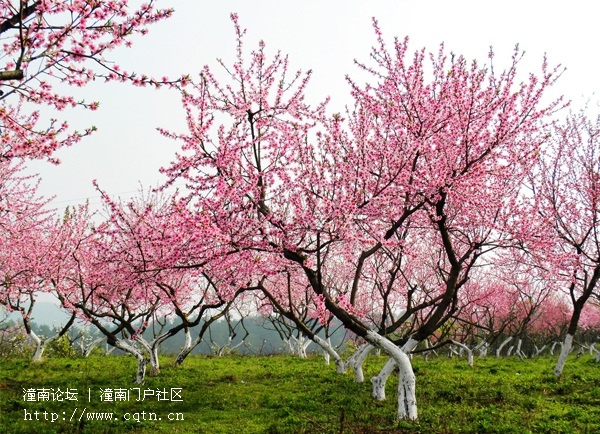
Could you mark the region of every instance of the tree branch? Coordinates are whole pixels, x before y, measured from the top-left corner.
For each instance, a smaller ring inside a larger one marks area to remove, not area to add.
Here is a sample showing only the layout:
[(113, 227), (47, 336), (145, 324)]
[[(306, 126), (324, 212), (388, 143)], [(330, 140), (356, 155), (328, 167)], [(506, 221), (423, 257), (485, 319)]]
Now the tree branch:
[(0, 34), (1, 34), (15, 27), (18, 23), (22, 23), (28, 17), (33, 14), (41, 3), (41, 0), (38, 0), (29, 6), (25, 7), (10, 18), (3, 22), (0, 26)]

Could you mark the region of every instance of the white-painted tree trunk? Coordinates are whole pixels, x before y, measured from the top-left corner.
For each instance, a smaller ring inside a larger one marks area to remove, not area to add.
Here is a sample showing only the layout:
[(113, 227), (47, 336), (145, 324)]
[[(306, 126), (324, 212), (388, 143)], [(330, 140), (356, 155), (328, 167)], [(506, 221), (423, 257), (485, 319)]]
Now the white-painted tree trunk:
[(326, 357), (326, 363), (329, 364), (328, 360), (330, 356), (334, 359), (336, 366), (336, 372), (339, 374), (343, 374), (346, 372), (347, 366), (344, 362), (339, 354), (333, 347), (329, 338), (328, 338), (327, 342), (318, 336), (316, 334), (314, 337), (314, 342), (318, 344), (323, 350)]
[(549, 350), (551, 356), (554, 356), (554, 351), (557, 344), (558, 346), (559, 342), (555, 341), (554, 343), (553, 341), (552, 347), (551, 345), (550, 352)]
[(450, 345), (449, 347), (448, 345), (448, 352), (447, 357), (451, 359), (452, 358), (456, 355), (458, 356), (459, 354), (454, 347)]
[(483, 341), (475, 347), (474, 351), (477, 350), (479, 351), (479, 356), (483, 358), (483, 357), (487, 357), (489, 347), (489, 343), (485, 341)]
[(496, 352), (496, 357), (500, 357), (502, 349), (514, 338), (511, 336), (509, 336), (503, 341), (497, 349)]
[(191, 331), (187, 326), (184, 330), (185, 339), (183, 348), (181, 350), (174, 361), (173, 366), (180, 366), (185, 358), (190, 354), (193, 349), (192, 342)]
[(537, 345), (534, 345), (535, 350), (534, 357), (536, 357), (540, 355), (543, 352), (547, 345), (544, 345), (540, 348), (537, 347)]
[(561, 352), (554, 370), (554, 375), (559, 378), (562, 374), (567, 357), (571, 351), (572, 345), (573, 336), (569, 334), (566, 334), (565, 339), (562, 345)]
[(89, 357), (94, 348), (104, 340), (107, 339), (104, 337), (100, 337), (95, 339), (87, 345), (88, 346), (82, 344), (81, 347), (82, 356), (85, 357)]
[(519, 357), (522, 361), (525, 357), (526, 358), (525, 354), (523, 353), (521, 349), (522, 343), (522, 339), (519, 339), (517, 343), (517, 346), (515, 350), (515, 356)]
[[(390, 375), (397, 368), (397, 364), (394, 358), (390, 358), (381, 370), (377, 376), (371, 378), (372, 388), (372, 396), (377, 400), (382, 401), (386, 399), (385, 386)], [(400, 350), (406, 354), (411, 352), (418, 344), (418, 342), (410, 338)]]
[(59, 334), (53, 336), (46, 339), (40, 338), (32, 329), (29, 334), (29, 337), (33, 340), (35, 345), (35, 349), (34, 353), (32, 357), (32, 362), (36, 363), (40, 363), (42, 361), (42, 357), (45, 350), (50, 343), (56, 340), (60, 337)]
[(364, 362), (369, 354), (375, 347), (371, 344), (367, 344), (362, 346), (356, 357), (355, 357), (350, 361), (350, 365), (354, 372), (355, 378), (355, 382), (360, 383), (364, 383), (364, 377), (363, 366)]
[(472, 350), (466, 345), (457, 341), (452, 340), (451, 342), (463, 349), (467, 352), (467, 356), (468, 364), (469, 367), (473, 367), (473, 350)]
[(242, 345), (243, 345), (245, 341), (243, 340), (241, 341), (237, 344), (233, 346), (230, 346), (232, 341), (233, 341), (233, 335), (228, 338), (227, 344), (226, 342), (223, 346), (219, 346), (218, 344), (211, 345), (213, 350), (217, 356), (221, 357), (228, 354), (232, 352)]
[(381, 401), (386, 400), (385, 387), (390, 374), (395, 370), (397, 365), (394, 359), (391, 357), (381, 370), (377, 376), (371, 378), (372, 388), (372, 395), (376, 400)]
[(175, 366), (181, 366), (181, 365), (187, 356), (192, 352), (193, 348), (191, 345), (189, 346), (184, 346), (177, 356), (173, 364)]
[(311, 341), (301, 334), (296, 340), (296, 344), (298, 348), (298, 354), (300, 358), (307, 358), (307, 349), (311, 342)]
[(143, 384), (145, 378), (146, 368), (146, 361), (143, 352), (141, 351), (133, 345), (131, 345), (121, 340), (117, 339), (115, 342), (114, 346), (136, 357), (138, 363), (135, 384)]
[(192, 341), (190, 328), (185, 329), (185, 342), (184, 346), (177, 356), (172, 366), (180, 366), (188, 355), (195, 349), (197, 345), (199, 345), (202, 340), (200, 335)]
[(354, 361), (357, 357), (359, 357), (364, 349), (369, 345), (371, 345), (367, 342), (366, 342), (362, 344), (358, 346), (358, 347), (351, 355), (346, 361), (344, 370), (345, 370), (349, 367), (353, 367)]
[(33, 341), (35, 345), (35, 351), (32, 357), (32, 362), (37, 363), (41, 362), (43, 353), (45, 349), (45, 343), (39, 338), (35, 332), (31, 331), (30, 330), (29, 336)]
[(158, 352), (159, 346), (155, 346), (153, 345), (150, 350), (149, 352), (150, 362), (150, 374), (151, 376), (155, 376), (159, 374), (160, 372), (160, 365), (158, 356)]
[(184, 348), (186, 349), (191, 347), (192, 345), (192, 341), (191, 332), (190, 328), (186, 327), (185, 330), (185, 339)]
[(399, 370), (398, 397), (398, 408), (397, 419), (417, 420), (416, 382), (415, 377), (410, 360), (407, 353), (395, 345), (390, 341), (374, 332), (370, 331), (367, 334), (367, 340), (376, 346), (381, 348), (389, 355), (393, 358)]
[(291, 339), (284, 339), (284, 342), (288, 345), (289, 353), (292, 356), (296, 355), (295, 354), (295, 347), (292, 342)]
[(289, 347), (291, 355), (296, 355), (302, 358), (307, 358), (306, 350), (309, 345), (311, 341), (302, 334), (301, 333), (298, 337), (292, 336), (286, 341)]

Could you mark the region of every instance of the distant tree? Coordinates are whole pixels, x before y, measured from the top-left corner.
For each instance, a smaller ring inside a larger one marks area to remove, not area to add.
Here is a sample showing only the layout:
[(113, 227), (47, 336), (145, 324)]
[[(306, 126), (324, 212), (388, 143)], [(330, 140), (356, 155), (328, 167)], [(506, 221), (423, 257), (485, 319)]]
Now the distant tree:
[(583, 112), (571, 113), (564, 122), (555, 124), (550, 132), (545, 151), (539, 163), (534, 180), (534, 196), (539, 225), (538, 237), (532, 241), (532, 250), (540, 254), (549, 265), (548, 277), (561, 283), (564, 293), (572, 307), (571, 317), (565, 334), (561, 352), (554, 371), (554, 376), (561, 376), (585, 307), (598, 295), (598, 282), (600, 278), (600, 117), (590, 118)]

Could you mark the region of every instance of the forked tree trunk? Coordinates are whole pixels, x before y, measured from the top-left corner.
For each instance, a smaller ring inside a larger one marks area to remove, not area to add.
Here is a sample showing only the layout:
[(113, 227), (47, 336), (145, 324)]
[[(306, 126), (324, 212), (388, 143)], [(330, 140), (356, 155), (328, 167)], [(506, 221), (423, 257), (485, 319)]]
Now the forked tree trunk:
[(113, 345), (117, 348), (122, 350), (136, 357), (137, 363), (138, 363), (135, 384), (143, 384), (144, 380), (145, 380), (146, 366), (147, 361), (146, 360), (143, 353), (133, 346), (126, 343), (118, 339), (116, 339)]
[(35, 345), (35, 349), (34, 353), (32, 357), (32, 363), (40, 363), (42, 360), (43, 354), (48, 345), (52, 342), (56, 340), (60, 337), (58, 334), (46, 339), (42, 339), (38, 336), (31, 330), (28, 336), (34, 341)]
[[(372, 388), (372, 396), (377, 400), (381, 401), (386, 400), (385, 387), (390, 374), (396, 369), (397, 365), (395, 358), (390, 358), (381, 370), (377, 376), (371, 378)], [(418, 341), (411, 339), (410, 338), (400, 350), (406, 354), (412, 351), (418, 345)]]
[(41, 362), (43, 353), (45, 349), (45, 342), (44, 342), (39, 338), (35, 332), (31, 331), (30, 330), (29, 335), (29, 336), (33, 341), (35, 345), (35, 351), (32, 357), (32, 362), (37, 363)]
[(357, 353), (359, 354), (350, 361), (349, 361), (352, 368), (354, 372), (355, 378), (355, 382), (360, 383), (364, 383), (364, 377), (363, 366), (364, 362), (369, 354), (375, 347), (371, 344), (367, 344), (363, 346)]
[(547, 345), (545, 344), (540, 348), (538, 348), (537, 345), (534, 345), (535, 350), (534, 357), (536, 357), (540, 355), (543, 352)]
[(348, 367), (353, 365), (355, 359), (360, 356), (361, 352), (366, 348), (366, 346), (370, 344), (368, 342), (361, 344), (350, 356), (345, 362), (344, 361), (341, 371), (338, 366), (338, 373), (344, 373), (346, 372)]
[(292, 335), (288, 343), (290, 347), (290, 351), (292, 355), (297, 354), (301, 358), (307, 358), (306, 351), (311, 342), (310, 340), (306, 338), (303, 334), (299, 334), (298, 339)]
[(515, 356), (519, 357), (522, 361), (525, 357), (525, 354), (523, 353), (521, 349), (522, 343), (522, 339), (519, 339), (517, 345), (515, 352)]
[[(415, 377), (408, 354), (390, 341), (374, 332), (370, 331), (367, 334), (367, 339), (375, 345), (381, 348), (392, 357), (399, 370), (399, 379), (397, 396), (398, 398), (398, 407), (397, 418), (402, 419), (417, 420), (416, 384)], [(411, 342), (412, 349), (417, 345), (415, 340), (414, 347)]]
[(468, 364), (469, 367), (473, 367), (473, 358), (474, 360), (473, 354), (473, 350), (469, 348), (466, 344), (461, 343), (457, 341), (452, 340), (451, 342), (463, 349), (467, 352), (467, 356)]
[(503, 349), (505, 345), (509, 343), (513, 338), (514, 337), (510, 336), (504, 340), (499, 346), (496, 351), (496, 357), (500, 357), (502, 349)]
[(86, 346), (82, 344), (81, 347), (82, 356), (85, 358), (85, 357), (89, 357), (95, 347), (105, 339), (107, 339), (104, 337), (100, 337), (95, 339)]
[[(23, 324), (25, 327), (27, 334), (35, 343), (36, 347), (32, 360), (35, 364), (41, 362), (44, 351), (49, 344), (54, 341), (62, 337), (68, 330), (75, 320), (75, 314), (72, 314), (68, 322), (64, 325), (60, 331), (56, 333), (52, 336), (46, 339), (42, 339), (32, 330), (30, 322), (29, 317), (27, 316), (23, 318)], [(29, 308), (29, 314), (30, 314), (34, 304), (33, 300)]]

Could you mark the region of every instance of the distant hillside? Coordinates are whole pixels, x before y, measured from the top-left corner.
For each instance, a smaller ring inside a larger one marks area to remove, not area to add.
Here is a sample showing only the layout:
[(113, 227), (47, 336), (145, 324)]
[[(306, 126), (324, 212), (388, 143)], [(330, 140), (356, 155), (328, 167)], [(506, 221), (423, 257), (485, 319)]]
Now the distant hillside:
[[(34, 322), (40, 325), (45, 325), (49, 327), (62, 324), (68, 321), (69, 316), (63, 311), (56, 304), (48, 302), (43, 302), (37, 301), (33, 310), (33, 322)], [(8, 319), (12, 321), (20, 321), (20, 315), (18, 312), (14, 312), (8, 316)], [(0, 307), (0, 312), (2, 312), (1, 318), (6, 311), (4, 307)]]
[[(242, 325), (237, 320), (230, 324), (223, 320), (219, 320), (212, 324), (204, 337), (203, 342), (196, 347), (193, 353), (200, 353), (209, 354), (216, 351), (216, 347), (226, 346), (230, 348), (236, 347), (236, 353), (249, 354), (263, 354), (286, 353), (290, 350), (287, 343), (283, 341), (278, 332), (260, 316), (250, 316), (245, 318)], [(56, 304), (46, 301), (38, 301), (34, 307), (32, 322), (34, 331), (43, 335), (49, 335), (51, 330), (66, 323), (70, 317)], [(184, 345), (185, 338), (184, 333), (180, 332), (163, 343), (160, 351), (164, 354), (177, 354)], [(341, 345), (346, 339), (345, 331), (338, 327), (331, 339), (332, 344), (336, 346)], [(8, 320), (21, 323), (20, 314), (15, 312), (8, 316)], [(147, 340), (152, 340), (152, 326), (144, 334)], [(312, 343), (306, 352), (319, 351), (319, 347)], [(192, 336), (195, 338), (203, 323), (192, 329)], [(237, 329), (237, 335), (229, 342), (231, 328)], [(0, 320), (5, 317), (6, 310), (0, 305)], [(237, 346), (245, 335), (245, 329), (249, 333), (242, 346)], [(92, 326), (90, 332), (95, 336), (101, 336), (98, 331)], [(73, 333), (82, 325), (77, 321), (72, 329)], [(175, 323), (169, 322), (167, 328)], [(325, 337), (320, 332), (321, 338)]]

